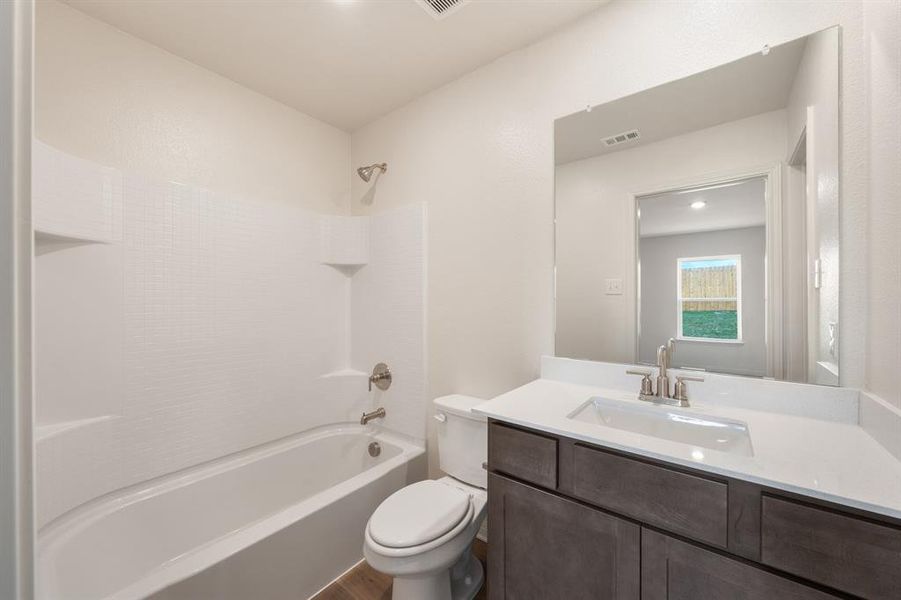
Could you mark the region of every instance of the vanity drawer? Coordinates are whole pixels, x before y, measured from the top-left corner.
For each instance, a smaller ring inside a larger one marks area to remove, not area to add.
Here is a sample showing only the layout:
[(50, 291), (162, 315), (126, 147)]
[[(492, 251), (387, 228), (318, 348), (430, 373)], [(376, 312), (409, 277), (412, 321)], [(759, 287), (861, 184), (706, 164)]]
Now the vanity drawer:
[(795, 575), (819, 582), (839, 590), (872, 599), (901, 599), (901, 529), (780, 498), (764, 495), (762, 500), (761, 559), (763, 563)]
[(557, 489), (557, 439), (492, 422), (489, 429), (488, 452), (490, 470), (501, 472), (522, 480), (551, 489)]
[(727, 547), (728, 497), (728, 484), (632, 459), (576, 443), (573, 452), (573, 493), (578, 498), (657, 527), (723, 548)]

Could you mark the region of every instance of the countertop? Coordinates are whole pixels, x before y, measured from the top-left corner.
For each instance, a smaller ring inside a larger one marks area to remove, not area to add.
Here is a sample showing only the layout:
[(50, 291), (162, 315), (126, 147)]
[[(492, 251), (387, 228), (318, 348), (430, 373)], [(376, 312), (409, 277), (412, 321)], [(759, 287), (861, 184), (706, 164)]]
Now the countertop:
[(677, 410), (700, 415), (708, 415), (743, 421), (748, 424), (754, 456), (741, 456), (566, 418), (592, 397), (598, 396), (647, 406), (652, 404), (637, 399), (634, 393), (548, 379), (539, 379), (476, 406), (473, 411), (491, 418), (533, 429), (763, 485), (901, 519), (901, 462), (857, 424), (725, 405), (709, 401), (691, 401), (691, 407)]

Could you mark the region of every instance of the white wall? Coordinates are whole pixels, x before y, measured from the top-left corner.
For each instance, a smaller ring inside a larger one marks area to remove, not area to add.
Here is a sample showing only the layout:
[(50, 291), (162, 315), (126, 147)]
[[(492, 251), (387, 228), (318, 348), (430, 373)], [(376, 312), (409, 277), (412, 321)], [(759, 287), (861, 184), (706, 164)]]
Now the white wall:
[(766, 227), (752, 227), (698, 233), (640, 238), (640, 254), (642, 286), (639, 355), (641, 362), (655, 364), (657, 347), (677, 335), (677, 262), (679, 258), (722, 255), (741, 255), (742, 344), (689, 341), (678, 341), (673, 360), (673, 367), (697, 367), (719, 372), (761, 377), (766, 375)]
[(317, 212), (346, 213), (349, 209), (350, 135), (115, 29), (55, 0), (37, 2), (35, 50), (35, 131), (38, 138), (65, 152), (100, 164), (163, 180), (172, 180), (247, 197), (291, 203)]
[[(556, 168), (556, 230), (557, 291), (556, 352), (558, 356), (617, 362), (632, 362), (635, 358), (636, 308), (634, 195), (691, 183), (712, 175), (770, 166), (784, 160), (785, 136), (785, 111), (778, 110), (629, 149), (561, 165)], [(623, 279), (624, 294), (605, 295), (604, 282), (607, 278)], [(671, 333), (656, 342), (655, 347), (670, 337)]]
[(424, 441), (426, 412), (426, 373), (424, 360), (426, 349), (425, 308), (426, 258), (424, 205), (417, 203), (371, 216), (370, 261), (352, 279), (350, 306), (350, 365), (368, 375), (377, 363), (386, 363), (394, 376), (388, 390), (383, 391), (374, 386), (371, 394), (367, 394), (365, 381), (360, 384), (367, 411), (380, 406), (386, 408), (386, 418), (379, 423), (390, 429)]
[[(901, 123), (901, 2), (867, 2), (865, 8), (869, 143), (869, 166), (868, 170), (870, 207), (869, 230), (869, 309), (870, 313), (867, 373), (867, 385), (875, 393), (901, 409), (901, 388), (898, 384), (898, 369), (901, 361), (901, 242)], [(901, 439), (901, 431), (895, 431), (894, 439)], [(841, 283), (848, 286), (846, 277)], [(850, 201), (846, 195), (842, 201)]]
[[(843, 267), (842, 308), (843, 335), (842, 360), (844, 381), (851, 386), (863, 383), (866, 295), (866, 174), (856, 167), (865, 156), (866, 143), (860, 2), (754, 2), (721, 4), (700, 2), (615, 2), (548, 39), (495, 61), (355, 131), (352, 142), (354, 165), (388, 160), (390, 171), (381, 179), (373, 208), (426, 200), (429, 205), (429, 396), (455, 392), (489, 396), (525, 382), (538, 374), (539, 354), (553, 353), (553, 122), (555, 118), (709, 68), (837, 24), (843, 26), (842, 198)], [(354, 200), (363, 194), (366, 185), (354, 181)], [(355, 204), (354, 211), (368, 210)]]

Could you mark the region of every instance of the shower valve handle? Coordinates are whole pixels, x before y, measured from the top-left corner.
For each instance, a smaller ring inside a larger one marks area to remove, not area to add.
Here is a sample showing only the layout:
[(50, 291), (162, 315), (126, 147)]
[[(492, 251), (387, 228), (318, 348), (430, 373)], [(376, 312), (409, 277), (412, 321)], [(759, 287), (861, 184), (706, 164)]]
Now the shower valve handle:
[(372, 373), (369, 378), (369, 390), (371, 393), (373, 384), (380, 390), (384, 391), (388, 389), (392, 382), (392, 375), (390, 370), (385, 363), (378, 363), (373, 369)]

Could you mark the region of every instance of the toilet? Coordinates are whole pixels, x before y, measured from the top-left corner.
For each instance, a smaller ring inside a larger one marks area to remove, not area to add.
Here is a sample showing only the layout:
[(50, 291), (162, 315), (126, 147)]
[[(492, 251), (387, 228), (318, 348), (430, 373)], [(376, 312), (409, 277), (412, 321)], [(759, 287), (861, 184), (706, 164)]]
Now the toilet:
[(454, 395), (437, 398), (434, 402), (440, 468), (448, 475), (439, 479), (418, 482), (402, 488), (383, 501), (370, 517), (365, 530), (364, 555), (369, 565), (378, 571), (393, 576), (392, 600), (471, 600), (482, 586), (484, 574), (481, 562), (471, 554), (470, 547), (485, 518), (487, 502), (487, 474), (483, 467), (487, 457), (487, 425), (485, 417), (472, 413), (471, 408), (484, 400), (467, 396)]

